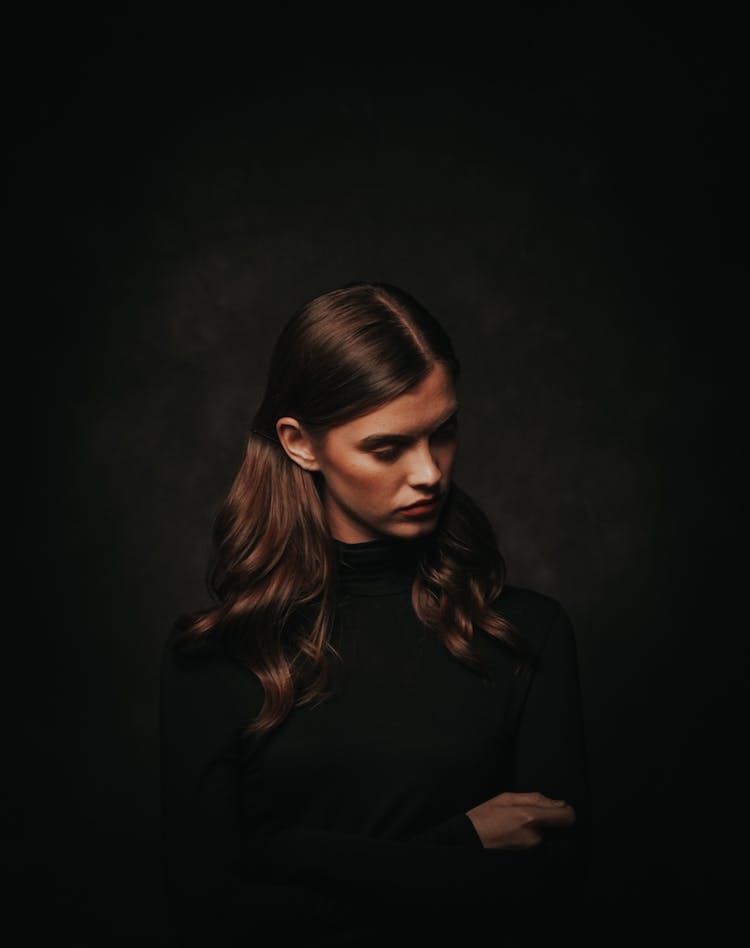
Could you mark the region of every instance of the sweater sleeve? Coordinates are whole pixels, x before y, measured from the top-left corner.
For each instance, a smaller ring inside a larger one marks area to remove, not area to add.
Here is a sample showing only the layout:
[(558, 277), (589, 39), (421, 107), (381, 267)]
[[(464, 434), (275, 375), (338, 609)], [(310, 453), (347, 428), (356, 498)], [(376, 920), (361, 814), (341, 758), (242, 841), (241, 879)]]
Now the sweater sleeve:
[(580, 887), (584, 881), (588, 864), (590, 840), (590, 799), (583, 709), (575, 632), (569, 616), (560, 604), (552, 599), (553, 613), (536, 656), (535, 666), (523, 698), (512, 745), (510, 790), (518, 792), (538, 791), (554, 799), (565, 799), (576, 811), (576, 824), (570, 829), (547, 832), (539, 849), (540, 855), (558, 880), (563, 880), (570, 886)]
[[(166, 911), (172, 947), (256, 944), (277, 928), (279, 913), (292, 924), (298, 918), (312, 923), (324, 905), (318, 896), (313, 899), (305, 886), (264, 877), (261, 871), (264, 862), (261, 836), (254, 841), (241, 835), (239, 738), (242, 726), (255, 715), (261, 697), (245, 670), (219, 658), (179, 656), (169, 645), (163, 650), (160, 673), (160, 769), (162, 876)], [(255, 866), (256, 874), (248, 874), (247, 866)]]

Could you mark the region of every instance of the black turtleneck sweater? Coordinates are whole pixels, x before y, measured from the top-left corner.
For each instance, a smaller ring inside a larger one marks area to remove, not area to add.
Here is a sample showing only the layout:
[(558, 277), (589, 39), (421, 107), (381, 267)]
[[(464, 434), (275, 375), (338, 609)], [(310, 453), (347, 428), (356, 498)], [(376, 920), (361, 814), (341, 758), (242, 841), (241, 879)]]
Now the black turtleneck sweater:
[[(212, 641), (188, 656), (165, 642), (161, 673), (161, 772), (163, 853), (167, 902), (177, 944), (248, 945), (304, 940), (306, 945), (392, 945), (399, 930), (411, 944), (414, 936), (496, 932), (495, 945), (529, 945), (541, 919), (573, 925), (587, 859), (588, 806), (582, 717), (574, 629), (558, 601), (530, 589), (506, 586), (493, 608), (515, 624), (536, 655), (531, 671), (518, 677), (508, 648), (480, 628), (476, 635), (490, 678), (482, 678), (459, 663), (413, 613), (409, 594), (423, 540), (382, 539), (352, 544), (338, 542), (337, 617), (334, 640), (344, 662), (335, 667), (333, 695), (319, 704), (297, 708), (271, 736), (261, 741), (244, 740), (241, 733), (260, 708), (263, 696), (259, 680)], [(536, 791), (569, 801), (579, 814), (575, 828), (547, 835), (542, 844), (527, 851), (485, 850), (465, 811), (504, 791)]]

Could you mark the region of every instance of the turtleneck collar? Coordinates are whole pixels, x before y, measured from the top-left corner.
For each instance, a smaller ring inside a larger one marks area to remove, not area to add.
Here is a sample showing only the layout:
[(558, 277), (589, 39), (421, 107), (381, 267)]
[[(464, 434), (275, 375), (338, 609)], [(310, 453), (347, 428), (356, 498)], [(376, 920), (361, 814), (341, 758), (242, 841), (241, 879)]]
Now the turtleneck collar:
[(409, 590), (417, 571), (418, 562), (432, 539), (431, 534), (414, 538), (383, 537), (373, 540), (355, 543), (346, 543), (334, 538), (334, 542), (338, 556), (338, 588), (346, 595), (377, 596)]

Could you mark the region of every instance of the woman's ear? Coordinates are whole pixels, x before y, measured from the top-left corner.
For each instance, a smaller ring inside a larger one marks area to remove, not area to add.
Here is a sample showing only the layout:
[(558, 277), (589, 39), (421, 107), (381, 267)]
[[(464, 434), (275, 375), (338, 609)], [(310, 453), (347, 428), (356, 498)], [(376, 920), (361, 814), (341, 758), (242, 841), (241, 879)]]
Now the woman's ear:
[(296, 419), (285, 415), (276, 422), (276, 430), (279, 441), (289, 457), (302, 468), (309, 471), (320, 471), (320, 466), (316, 457), (316, 453), (313, 441)]

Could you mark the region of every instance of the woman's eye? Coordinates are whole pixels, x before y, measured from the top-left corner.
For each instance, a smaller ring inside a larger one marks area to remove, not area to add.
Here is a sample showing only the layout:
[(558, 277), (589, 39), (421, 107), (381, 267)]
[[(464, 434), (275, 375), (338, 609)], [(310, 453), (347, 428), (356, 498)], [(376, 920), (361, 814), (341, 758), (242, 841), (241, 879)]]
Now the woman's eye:
[[(400, 454), (402, 450), (399, 446), (387, 449), (377, 450), (373, 452), (374, 456), (379, 460), (386, 462), (395, 460)], [(454, 421), (435, 432), (434, 437), (450, 439), (456, 435), (458, 426)]]
[(377, 459), (384, 461), (388, 461), (395, 460), (398, 456), (401, 450), (397, 448), (388, 449), (372, 452)]

